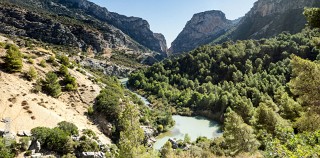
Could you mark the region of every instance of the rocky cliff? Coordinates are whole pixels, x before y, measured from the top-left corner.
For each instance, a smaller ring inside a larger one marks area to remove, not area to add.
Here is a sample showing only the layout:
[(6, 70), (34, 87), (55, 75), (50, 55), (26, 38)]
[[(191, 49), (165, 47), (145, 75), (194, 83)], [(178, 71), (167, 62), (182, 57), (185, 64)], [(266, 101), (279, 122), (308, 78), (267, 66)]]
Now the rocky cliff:
[(207, 44), (214, 40), (216, 38), (223, 34), (229, 29), (233, 26), (231, 21), (227, 19), (226, 18), (224, 13), (220, 11), (212, 10), (213, 11), (208, 11), (200, 13), (194, 15), (190, 21), (189, 20), (183, 30), (178, 36), (172, 43), (170, 50), (170, 53), (174, 54), (189, 51), (201, 45)]
[(320, 7), (320, 0), (258, 0), (247, 14), (242, 18), (232, 21), (230, 26), (230, 20), (227, 20), (222, 12), (216, 11), (212, 11), (196, 14), (193, 17), (187, 24), (183, 30), (172, 44), (169, 52), (178, 53), (191, 50), (199, 46), (211, 43), (220, 43), (229, 40), (258, 39), (271, 37), (281, 33), (281, 32), (286, 31), (290, 33), (296, 33), (300, 31), (305, 27), (306, 20), (303, 14), (304, 7)]
[[(2, 27), (1, 32), (25, 36), (51, 43), (58, 44), (69, 44), (78, 47), (83, 50), (92, 49), (98, 53), (103, 53), (106, 49), (125, 48), (140, 52), (151, 52), (150, 51), (161, 53), (164, 57), (166, 54), (165, 49), (165, 39), (159, 40), (156, 36), (150, 29), (148, 22), (140, 18), (132, 17), (128, 17), (110, 12), (106, 9), (86, 0), (4, 0), (1, 4), (1, 23)], [(24, 18), (32, 14), (34, 18), (30, 19)]]
[(306, 7), (316, 6), (320, 6), (318, 0), (260, 0), (255, 3), (253, 7), (244, 17), (235, 31), (231, 34), (230, 38), (235, 40), (242, 39), (255, 39), (271, 37), (276, 35), (284, 31), (287, 31), (291, 33), (296, 33), (302, 30), (305, 26), (306, 20), (303, 14), (303, 8)]

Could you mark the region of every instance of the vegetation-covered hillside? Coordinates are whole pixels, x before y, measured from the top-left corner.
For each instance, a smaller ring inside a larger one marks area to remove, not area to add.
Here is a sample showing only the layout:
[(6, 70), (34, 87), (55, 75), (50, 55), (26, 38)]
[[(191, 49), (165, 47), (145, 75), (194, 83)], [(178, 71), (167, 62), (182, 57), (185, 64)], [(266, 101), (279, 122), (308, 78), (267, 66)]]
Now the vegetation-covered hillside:
[[(245, 152), (253, 152), (259, 149), (268, 157), (315, 157), (320, 156), (319, 132), (320, 128), (319, 115), (319, 83), (320, 38), (319, 29), (312, 29), (306, 28), (300, 33), (292, 35), (287, 33), (283, 33), (273, 38), (268, 39), (227, 42), (220, 45), (201, 47), (187, 54), (160, 62), (147, 69), (132, 74), (129, 81), (130, 86), (135, 88), (155, 102), (163, 102), (156, 108), (171, 107), (171, 112), (186, 115), (203, 115), (223, 122), (224, 128), (224, 133), (222, 138), (207, 142), (207, 146), (203, 147), (203, 142), (196, 145), (200, 145), (202, 155), (209, 151), (217, 155), (235, 155)], [(306, 13), (310, 24), (315, 18), (310, 15), (318, 11), (309, 9)]]

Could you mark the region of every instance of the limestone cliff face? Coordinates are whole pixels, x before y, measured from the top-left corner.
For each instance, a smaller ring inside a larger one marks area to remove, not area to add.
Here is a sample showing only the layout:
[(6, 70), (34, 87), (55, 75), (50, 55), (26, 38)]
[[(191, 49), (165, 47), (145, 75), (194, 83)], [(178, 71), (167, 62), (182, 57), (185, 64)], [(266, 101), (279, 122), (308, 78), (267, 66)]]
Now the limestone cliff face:
[(252, 9), (248, 12), (242, 20), (237, 28), (232, 34), (230, 38), (235, 40), (242, 39), (255, 39), (271, 37), (276, 35), (284, 31), (287, 31), (291, 33), (295, 33), (301, 31), (305, 26), (306, 20), (303, 14), (303, 8), (306, 7), (316, 6), (320, 6), (318, 0), (258, 0), (254, 5)]
[(164, 50), (168, 49), (162, 47), (161, 43), (165, 42), (164, 37), (160, 42), (156, 36), (150, 29), (149, 23), (145, 20), (141, 18), (135, 17), (129, 17), (112, 12), (110, 12), (106, 9), (86, 0), (53, 0), (60, 4), (64, 5), (71, 9), (81, 9), (86, 13), (100, 20), (108, 23), (116, 27), (136, 41), (140, 44), (150, 49), (150, 50), (166, 54)]
[[(1, 33), (8, 33), (30, 37), (47, 42), (57, 44), (68, 44), (79, 47), (80, 49), (85, 50), (89, 48), (97, 53), (101, 53), (105, 52), (105, 49), (111, 49), (124, 48), (132, 50), (136, 52), (144, 52), (148, 53), (152, 52), (166, 56), (166, 42), (163, 37), (160, 41), (151, 30), (147, 21), (136, 17), (127, 17), (116, 13), (110, 12), (106, 9), (86, 0), (3, 0), (0, 5), (2, 11), (0, 18), (7, 19), (0, 21), (0, 24), (4, 27), (0, 29)], [(25, 18), (25, 14), (31, 14), (35, 14), (35, 18), (30, 20)], [(34, 25), (42, 25), (40, 26), (29, 27), (31, 22)], [(18, 24), (9, 20), (10, 18), (16, 20)], [(18, 16), (14, 18), (14, 14), (18, 14)], [(41, 28), (42, 29), (34, 30), (37, 28)], [(15, 12), (19, 12), (11, 14), (11, 12)], [(57, 27), (51, 26), (53, 25), (57, 25)], [(61, 27), (63, 28), (59, 29), (55, 29)]]
[(208, 11), (200, 13), (194, 15), (190, 21), (188, 21), (184, 29), (172, 43), (170, 50), (170, 53), (174, 54), (189, 51), (201, 45), (207, 44), (214, 40), (216, 38), (225, 33), (232, 25), (232, 21), (226, 19), (224, 12), (213, 10), (212, 11)]

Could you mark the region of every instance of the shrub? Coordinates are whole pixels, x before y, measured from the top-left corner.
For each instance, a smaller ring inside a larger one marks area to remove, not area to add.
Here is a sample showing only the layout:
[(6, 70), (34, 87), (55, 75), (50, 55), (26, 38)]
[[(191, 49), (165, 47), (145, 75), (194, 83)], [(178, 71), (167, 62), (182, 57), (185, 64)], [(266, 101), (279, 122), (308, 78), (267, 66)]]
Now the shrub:
[(4, 60), (5, 62), (6, 70), (9, 72), (20, 72), (23, 66), (22, 61), (22, 55), (17, 47), (13, 45), (6, 45), (7, 53)]
[(27, 71), (25, 75), (26, 77), (29, 81), (33, 81), (32, 80), (37, 78), (37, 72), (34, 67), (30, 67), (28, 73)]
[(55, 62), (56, 58), (55, 60), (55, 56), (50, 56), (47, 61), (47, 62), (51, 63)]
[(91, 116), (92, 114), (93, 116), (94, 112), (93, 106), (89, 106), (87, 109), (87, 114)]
[(46, 67), (46, 61), (45, 60), (41, 60), (39, 64), (41, 67)]
[(66, 84), (65, 89), (67, 91), (73, 91), (77, 89), (77, 83), (75, 77), (73, 77), (69, 74), (67, 74), (63, 80), (63, 83)]
[(34, 64), (34, 60), (32, 58), (28, 58), (28, 63), (30, 64)]
[(64, 121), (58, 123), (58, 128), (64, 131), (69, 135), (77, 135), (79, 134), (78, 127), (72, 123)]
[(45, 93), (54, 97), (58, 97), (60, 95), (61, 91), (61, 87), (58, 81), (58, 79), (57, 75), (53, 72), (51, 71), (46, 74), (46, 77), (44, 81), (43, 82), (43, 87), (42, 87)]
[(24, 138), (20, 138), (19, 142), (20, 142), (22, 152), (23, 151), (29, 150), (28, 149), (28, 147), (30, 146), (28, 146), (30, 139), (29, 137), (22, 137)]
[(70, 64), (69, 58), (67, 56), (63, 55), (62, 55), (58, 57), (60, 58), (59, 59), (60, 63), (68, 67)]
[(33, 89), (31, 91), (35, 93), (38, 93), (42, 91), (42, 80), (40, 79), (38, 79), (34, 85)]
[(68, 73), (68, 69), (65, 65), (61, 65), (59, 69), (59, 74), (64, 76), (68, 74), (69, 72)]

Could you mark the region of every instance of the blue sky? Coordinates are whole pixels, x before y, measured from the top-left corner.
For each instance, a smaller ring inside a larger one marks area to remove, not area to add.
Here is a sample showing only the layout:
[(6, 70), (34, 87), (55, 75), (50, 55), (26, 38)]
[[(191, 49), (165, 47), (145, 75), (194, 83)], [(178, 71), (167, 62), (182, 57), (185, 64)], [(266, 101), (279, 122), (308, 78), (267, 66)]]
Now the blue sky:
[(253, 5), (256, 0), (89, 0), (101, 6), (106, 7), (110, 11), (129, 16), (141, 17), (149, 22), (152, 31), (158, 33), (162, 33), (166, 38), (168, 46), (170, 46), (172, 42), (182, 30), (188, 20), (190, 20), (193, 14), (205, 11), (212, 10), (219, 10), (223, 11), (226, 15), (228, 19), (232, 20), (245, 15), (250, 9)]

